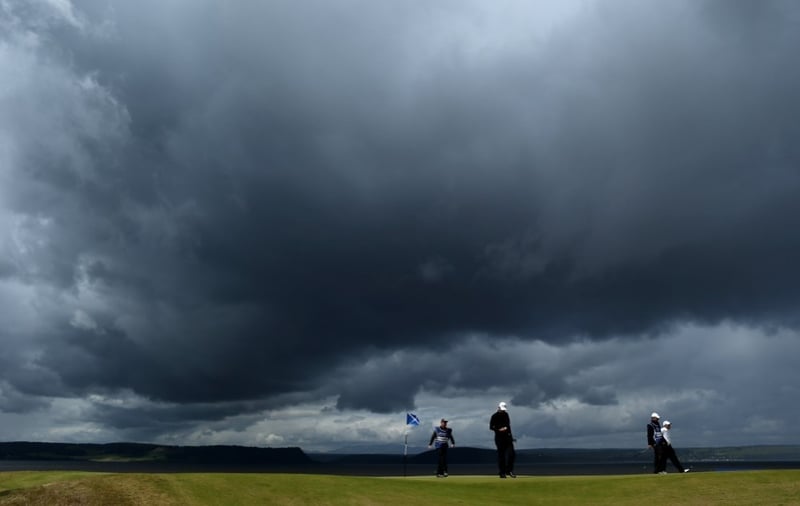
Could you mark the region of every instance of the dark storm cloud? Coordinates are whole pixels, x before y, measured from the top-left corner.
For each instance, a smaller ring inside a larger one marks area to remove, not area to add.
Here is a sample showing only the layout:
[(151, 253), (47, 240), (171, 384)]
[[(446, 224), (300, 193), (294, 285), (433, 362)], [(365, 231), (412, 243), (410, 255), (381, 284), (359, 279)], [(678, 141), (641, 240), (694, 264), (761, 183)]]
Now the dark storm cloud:
[(0, 386), (0, 411), (11, 413), (25, 413), (46, 407), (46, 402), (38, 398), (26, 395), (9, 386), (8, 382), (3, 382)]
[[(291, 391), (338, 395), (338, 406), (386, 412), (408, 408), (421, 388), (473, 389), (509, 383), (524, 363), (497, 374), (496, 364), (465, 356), (437, 373), (435, 363), (382, 362), (388, 355), (449, 346), (464, 333), (565, 344), (577, 337), (654, 336), (682, 322), (736, 321), (755, 326), (796, 328), (800, 280), (794, 262), (800, 251), (798, 224), (800, 71), (793, 63), (800, 39), (794, 3), (674, 2), (666, 5), (614, 2), (585, 7), (546, 37), (534, 33), (494, 47), (474, 5), (349, 2), (192, 3), (76, 1), (72, 23), (25, 24), (32, 14), (11, 7), (3, 14), (17, 36), (1, 39), (10, 57), (27, 63), (2, 105), (14, 122), (13, 191), (4, 191), (6, 209), (26, 218), (19, 229), (48, 243), (30, 241), (23, 261), (0, 265), (0, 275), (42, 288), (42, 331), (31, 353), (6, 375), (20, 391), (68, 395), (128, 389), (150, 400), (197, 403), (269, 398)], [(532, 406), (569, 393), (592, 405), (615, 404), (617, 397), (608, 385), (568, 386), (555, 374), (533, 375), (516, 402)], [(20, 42), (32, 25), (42, 39), (34, 46)], [(38, 381), (31, 370), (48, 371), (57, 381)]]

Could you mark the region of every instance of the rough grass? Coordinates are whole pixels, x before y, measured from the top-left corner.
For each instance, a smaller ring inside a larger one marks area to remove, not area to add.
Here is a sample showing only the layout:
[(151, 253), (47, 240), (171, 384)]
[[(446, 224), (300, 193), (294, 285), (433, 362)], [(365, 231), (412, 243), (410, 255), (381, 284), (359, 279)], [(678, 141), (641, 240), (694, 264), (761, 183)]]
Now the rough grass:
[(289, 474), (235, 474), (213, 473), (159, 474), (115, 474), (72, 472), (22, 472), (0, 473), (0, 505), (45, 505), (49, 506), (76, 505), (275, 505), (357, 505), (434, 504), (441, 505), (526, 504), (570, 505), (577, 504), (616, 505), (667, 504), (694, 505), (800, 505), (800, 470), (743, 472), (654, 475), (523, 477), (503, 480), (487, 476), (454, 476), (444, 479), (429, 477), (387, 478)]

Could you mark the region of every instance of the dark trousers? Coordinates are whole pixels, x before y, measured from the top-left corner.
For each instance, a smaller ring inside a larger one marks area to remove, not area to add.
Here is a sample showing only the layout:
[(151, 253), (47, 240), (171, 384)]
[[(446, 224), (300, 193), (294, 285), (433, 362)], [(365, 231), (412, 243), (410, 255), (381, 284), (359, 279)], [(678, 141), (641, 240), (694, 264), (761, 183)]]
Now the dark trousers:
[(665, 471), (666, 467), (667, 449), (668, 448), (666, 444), (657, 444), (653, 447), (654, 453), (654, 473), (659, 473)]
[(669, 459), (673, 464), (679, 472), (684, 472), (684, 468), (680, 462), (673, 447), (671, 445), (667, 445), (665, 450), (664, 469), (666, 468), (666, 460)]
[(498, 466), (499, 474), (504, 475), (514, 472), (515, 452), (512, 438), (508, 437), (503, 437), (501, 438), (496, 438), (495, 443), (497, 448), (498, 460)]
[(448, 472), (447, 461), (447, 456), (448, 446), (444, 445), (437, 448), (438, 460), (437, 471), (437, 475), (441, 475)]

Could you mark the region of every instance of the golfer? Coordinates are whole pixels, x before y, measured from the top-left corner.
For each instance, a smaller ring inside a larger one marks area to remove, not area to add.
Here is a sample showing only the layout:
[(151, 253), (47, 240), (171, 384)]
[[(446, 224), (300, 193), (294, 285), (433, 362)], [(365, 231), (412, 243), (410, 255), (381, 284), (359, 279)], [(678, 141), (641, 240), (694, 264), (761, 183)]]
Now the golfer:
[(651, 420), (647, 427), (647, 438), (648, 446), (654, 451), (654, 474), (666, 474), (666, 442), (663, 437), (660, 422), (660, 416), (656, 411), (651, 414)]
[(498, 467), (500, 479), (508, 477), (515, 478), (514, 467), (515, 458), (514, 441), (511, 430), (511, 425), (506, 403), (500, 402), (496, 411), (492, 416), (490, 420), (489, 427), (495, 434), (495, 444), (497, 449), (498, 459)]
[(443, 478), (448, 476), (448, 470), (447, 457), (448, 445), (454, 448), (455, 444), (451, 428), (447, 427), (448, 420), (441, 418), (439, 427), (435, 427), (430, 439), (429, 448), (434, 445), (437, 451), (438, 457), (438, 464), (436, 474), (437, 478)]
[(678, 470), (681, 473), (689, 472), (689, 468), (684, 468), (680, 462), (672, 445), (672, 442), (670, 434), (671, 428), (671, 421), (664, 421), (662, 425), (662, 429), (661, 431), (663, 438), (666, 443), (665, 455), (664, 462), (664, 471), (666, 467), (666, 460), (669, 459)]

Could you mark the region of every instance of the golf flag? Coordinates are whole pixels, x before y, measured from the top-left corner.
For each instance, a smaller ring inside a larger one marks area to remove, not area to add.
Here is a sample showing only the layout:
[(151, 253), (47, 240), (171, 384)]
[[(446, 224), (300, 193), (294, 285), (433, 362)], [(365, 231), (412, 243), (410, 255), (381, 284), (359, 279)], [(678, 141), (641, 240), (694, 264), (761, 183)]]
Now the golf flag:
[(409, 426), (418, 426), (420, 425), (420, 421), (418, 417), (415, 414), (411, 413), (407, 413), (406, 418), (406, 425)]

